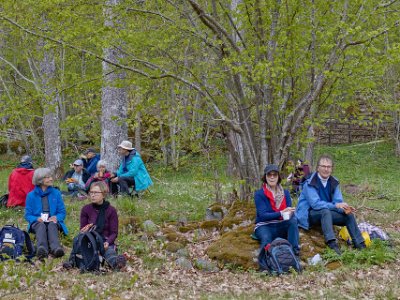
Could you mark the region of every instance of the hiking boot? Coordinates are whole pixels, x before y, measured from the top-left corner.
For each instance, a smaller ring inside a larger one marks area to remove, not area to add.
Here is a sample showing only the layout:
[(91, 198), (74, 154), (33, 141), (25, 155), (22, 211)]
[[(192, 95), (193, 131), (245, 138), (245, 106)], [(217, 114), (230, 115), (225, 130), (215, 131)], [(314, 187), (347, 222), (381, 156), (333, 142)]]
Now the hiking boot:
[(57, 249), (53, 251), (53, 254), (56, 258), (64, 256), (64, 251), (62, 247), (61, 247), (57, 248)]
[(118, 255), (116, 259), (115, 267), (114, 269), (116, 270), (120, 270), (126, 266), (126, 259), (124, 255)]
[(63, 268), (66, 268), (64, 269), (69, 270), (73, 268), (73, 266), (71, 262), (69, 261), (67, 261), (63, 263)]
[(36, 253), (37, 257), (41, 260), (45, 258), (47, 258), (48, 254), (48, 252), (45, 247), (41, 246), (39, 246)]
[(328, 247), (333, 250), (340, 256), (342, 254), (340, 249), (336, 241), (332, 241), (328, 242)]

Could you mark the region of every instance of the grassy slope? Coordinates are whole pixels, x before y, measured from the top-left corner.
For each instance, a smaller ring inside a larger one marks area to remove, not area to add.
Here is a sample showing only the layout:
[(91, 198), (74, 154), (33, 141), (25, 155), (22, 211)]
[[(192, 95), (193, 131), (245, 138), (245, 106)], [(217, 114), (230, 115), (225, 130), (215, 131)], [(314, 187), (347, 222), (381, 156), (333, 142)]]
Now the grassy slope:
[[(31, 266), (24, 264), (15, 265), (11, 262), (0, 264), (0, 296), (6, 296), (11, 299), (36, 298), (45, 292), (49, 299), (62, 298), (83, 298), (87, 299), (106, 298), (174, 298), (263, 299), (266, 294), (290, 298), (312, 298), (324, 296), (328, 298), (340, 298), (336, 290), (340, 289), (342, 295), (355, 298), (365, 297), (390, 298), (394, 295), (400, 295), (398, 284), (399, 274), (398, 264), (390, 264), (383, 268), (376, 266), (373, 272), (359, 265), (356, 271), (345, 268), (332, 272), (317, 269), (307, 271), (301, 276), (290, 275), (284, 277), (286, 283), (282, 289), (282, 278), (267, 278), (251, 272), (231, 271), (226, 270), (215, 274), (206, 274), (199, 272), (187, 272), (176, 270), (168, 256), (160, 249), (161, 243), (157, 240), (148, 240), (134, 230), (143, 220), (150, 219), (158, 224), (183, 218), (190, 220), (201, 220), (208, 205), (213, 202), (217, 169), (219, 182), (225, 195), (236, 185), (232, 180), (224, 176), (224, 159), (207, 162), (198, 157), (187, 160), (187, 165), (178, 172), (174, 172), (156, 165), (149, 165), (150, 172), (154, 179), (155, 186), (139, 200), (123, 199), (111, 200), (118, 210), (122, 221), (135, 216), (134, 224), (121, 225), (119, 240), (121, 250), (136, 255), (128, 272), (98, 276), (90, 274), (79, 275), (76, 271), (64, 272), (60, 271), (61, 259), (49, 259), (45, 264), (37, 263)], [(370, 145), (348, 146), (319, 148), (319, 153), (326, 152), (333, 154), (336, 161), (335, 175), (340, 179), (342, 184), (355, 184), (363, 186), (364, 191), (356, 196), (345, 195), (349, 202), (357, 206), (363, 206), (359, 211), (359, 217), (379, 224), (389, 229), (395, 239), (399, 240), (399, 233), (391, 225), (397, 220), (400, 207), (398, 177), (400, 160), (394, 157), (391, 145), (380, 143)], [(78, 230), (80, 208), (87, 202), (77, 202), (67, 199), (66, 203), (68, 214), (67, 224), (72, 235), (63, 239), (63, 245), (70, 246), (72, 237)], [(6, 209), (0, 208), (0, 224), (15, 223), (25, 226), (22, 209)], [(0, 191), (4, 193), (10, 169), (0, 171)], [(0, 166), (13, 164), (2, 160)], [(348, 281), (343, 285), (343, 278)]]

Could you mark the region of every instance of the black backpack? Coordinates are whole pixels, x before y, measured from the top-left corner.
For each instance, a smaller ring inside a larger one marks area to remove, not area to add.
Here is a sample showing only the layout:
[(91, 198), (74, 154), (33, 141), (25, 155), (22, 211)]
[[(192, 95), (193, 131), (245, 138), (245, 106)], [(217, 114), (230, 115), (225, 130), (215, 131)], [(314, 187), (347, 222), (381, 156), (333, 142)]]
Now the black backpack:
[(258, 259), (260, 270), (263, 271), (267, 270), (271, 274), (275, 275), (279, 275), (284, 273), (288, 273), (291, 268), (298, 272), (301, 272), (301, 267), (300, 263), (298, 259), (295, 255), (293, 251), (292, 245), (285, 239), (281, 238), (276, 238), (269, 246), (267, 249), (263, 248), (261, 250)]
[(71, 253), (70, 260), (72, 266), (80, 269), (82, 273), (87, 272), (92, 272), (99, 271), (101, 263), (101, 258), (104, 254), (105, 250), (104, 249), (103, 239), (99, 233), (92, 229), (91, 231), (80, 233), (74, 241), (73, 249)]
[[(21, 256), (24, 255), (26, 259), (30, 260), (33, 256), (34, 258), (35, 250), (33, 244), (28, 233), (20, 229), (14, 225), (5, 225), (0, 231), (0, 260), (13, 259), (20, 260)], [(24, 247), (26, 247), (26, 251), (24, 251)]]
[(9, 195), (8, 193), (3, 195), (0, 198), (0, 207), (7, 207), (8, 197), (9, 199)]

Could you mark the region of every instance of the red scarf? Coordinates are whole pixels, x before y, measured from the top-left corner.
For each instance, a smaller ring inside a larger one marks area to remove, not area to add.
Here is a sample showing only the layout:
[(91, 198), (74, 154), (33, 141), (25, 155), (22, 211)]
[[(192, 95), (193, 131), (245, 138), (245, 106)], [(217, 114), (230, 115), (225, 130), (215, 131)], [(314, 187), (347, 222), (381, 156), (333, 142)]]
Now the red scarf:
[(273, 192), (269, 189), (265, 183), (263, 185), (263, 190), (265, 195), (269, 201), (272, 208), (275, 212), (278, 212), (283, 210), (287, 207), (285, 194), (283, 195), (283, 199), (278, 210), (276, 207), (275, 201), (274, 197)]

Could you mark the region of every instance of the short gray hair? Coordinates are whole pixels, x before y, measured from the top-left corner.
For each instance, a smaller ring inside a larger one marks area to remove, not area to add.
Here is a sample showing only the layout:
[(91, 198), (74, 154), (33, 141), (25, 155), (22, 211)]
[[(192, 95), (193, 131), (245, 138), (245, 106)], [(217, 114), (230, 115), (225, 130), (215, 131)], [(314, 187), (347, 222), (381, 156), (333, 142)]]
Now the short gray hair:
[(107, 170), (107, 162), (104, 160), (99, 160), (97, 163), (96, 167), (97, 169), (101, 166), (104, 166)]
[(50, 177), (53, 176), (52, 171), (48, 168), (39, 168), (35, 170), (34, 173), (32, 180), (32, 184), (35, 185), (40, 185), (43, 183), (43, 179), (46, 177)]

